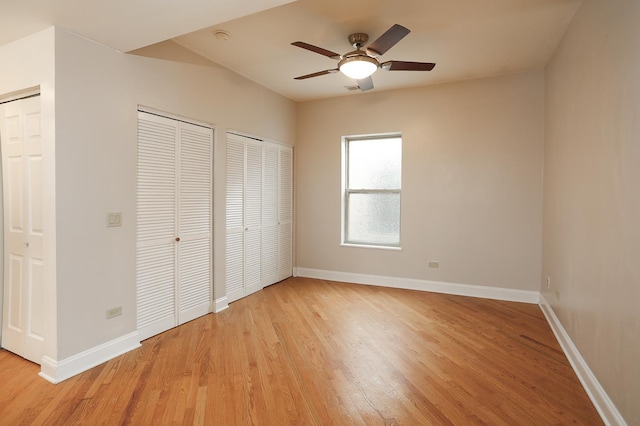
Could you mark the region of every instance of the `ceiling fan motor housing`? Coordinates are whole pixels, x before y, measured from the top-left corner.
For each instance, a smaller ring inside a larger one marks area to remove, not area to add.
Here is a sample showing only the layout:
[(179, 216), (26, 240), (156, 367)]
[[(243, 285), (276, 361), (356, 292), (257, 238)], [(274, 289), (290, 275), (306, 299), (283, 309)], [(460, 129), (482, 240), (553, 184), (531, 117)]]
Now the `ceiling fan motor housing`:
[(369, 36), (365, 33), (354, 33), (350, 35), (349, 35), (348, 39), (350, 43), (354, 48), (359, 49), (363, 46), (365, 45), (369, 38)]

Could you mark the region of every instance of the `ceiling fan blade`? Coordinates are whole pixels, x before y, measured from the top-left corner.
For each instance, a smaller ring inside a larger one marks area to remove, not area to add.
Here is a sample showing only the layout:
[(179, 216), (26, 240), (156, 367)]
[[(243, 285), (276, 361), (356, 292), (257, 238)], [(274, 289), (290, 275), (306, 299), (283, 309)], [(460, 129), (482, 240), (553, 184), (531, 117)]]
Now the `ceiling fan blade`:
[(382, 63), (380, 67), (383, 69), (393, 71), (431, 71), (435, 67), (435, 63), (412, 62), (402, 61), (389, 61)]
[(328, 74), (334, 73), (340, 71), (337, 69), (329, 69), (331, 70), (326, 70), (313, 73), (297, 77), (293, 79), (300, 80), (311, 78)]
[(374, 56), (381, 56), (408, 34), (409, 34), (410, 30), (398, 24), (394, 24), (393, 26), (367, 47), (367, 51), (371, 52)]
[(297, 41), (290, 44), (311, 51), (328, 57), (334, 59), (339, 59), (341, 58), (340, 54), (318, 47), (301, 41)]
[(361, 91), (365, 91), (373, 89), (373, 84), (372, 77), (370, 76), (363, 79), (356, 80), (358, 84), (358, 86)]

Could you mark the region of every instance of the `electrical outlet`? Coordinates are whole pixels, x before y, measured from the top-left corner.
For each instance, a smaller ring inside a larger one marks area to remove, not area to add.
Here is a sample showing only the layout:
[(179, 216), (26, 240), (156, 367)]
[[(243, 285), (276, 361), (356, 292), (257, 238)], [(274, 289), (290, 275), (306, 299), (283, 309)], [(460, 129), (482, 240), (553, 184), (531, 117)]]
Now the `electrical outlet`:
[(547, 289), (550, 289), (551, 287), (551, 280), (549, 276), (548, 277), (547, 275), (546, 280)]
[(439, 268), (439, 262), (437, 261), (429, 261), (428, 263), (428, 267), (431, 268)]
[(122, 307), (120, 306), (106, 310), (106, 318), (109, 319), (122, 315)]

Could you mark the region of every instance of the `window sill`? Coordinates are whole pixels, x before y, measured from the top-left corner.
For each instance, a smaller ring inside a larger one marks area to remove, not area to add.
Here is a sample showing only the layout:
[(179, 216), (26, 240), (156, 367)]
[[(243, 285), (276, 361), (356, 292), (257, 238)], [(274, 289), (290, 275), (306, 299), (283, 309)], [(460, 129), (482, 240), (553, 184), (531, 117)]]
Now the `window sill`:
[(341, 243), (340, 246), (347, 247), (361, 248), (372, 249), (378, 249), (396, 251), (402, 251), (402, 247), (398, 246), (393, 246), (371, 245), (362, 244), (346, 243)]

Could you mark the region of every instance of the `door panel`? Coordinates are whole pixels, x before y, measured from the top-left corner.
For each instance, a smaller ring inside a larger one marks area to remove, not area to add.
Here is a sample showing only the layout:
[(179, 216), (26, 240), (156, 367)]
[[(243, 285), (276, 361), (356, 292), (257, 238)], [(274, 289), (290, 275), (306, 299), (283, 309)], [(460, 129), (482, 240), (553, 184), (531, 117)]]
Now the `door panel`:
[(40, 97), (37, 96), (3, 104), (0, 108), (0, 139), (2, 143), (3, 172), (4, 216), (5, 239), (4, 243), (5, 257), (2, 346), (7, 349), (36, 363), (40, 363), (43, 351), (43, 270), (42, 179), (42, 149), (40, 123)]
[(160, 117), (148, 114), (140, 114), (138, 122), (137, 219), (136, 271), (137, 277), (137, 327), (142, 340), (175, 326), (177, 321), (175, 297), (176, 264), (176, 190), (176, 143), (178, 135), (176, 126), (171, 122), (167, 122)]
[(280, 281), (292, 275), (293, 265), (293, 223), (292, 225), (293, 214), (293, 152), (291, 148), (281, 148), (279, 159), (279, 216), (278, 225), (279, 229), (278, 236), (278, 277)]
[(263, 169), (263, 191), (262, 198), (263, 202), (262, 215), (262, 275), (263, 287), (274, 283), (278, 281), (278, 218), (279, 211), (278, 204), (278, 176), (279, 148), (277, 145), (265, 142), (264, 146)]
[(212, 163), (213, 142), (211, 129), (180, 122), (179, 155), (179, 217), (177, 231), (180, 238), (178, 245), (178, 266), (179, 272), (178, 283), (179, 287), (178, 296), (179, 302), (178, 323), (181, 324), (211, 312), (212, 286), (211, 275), (212, 253), (211, 249)]

